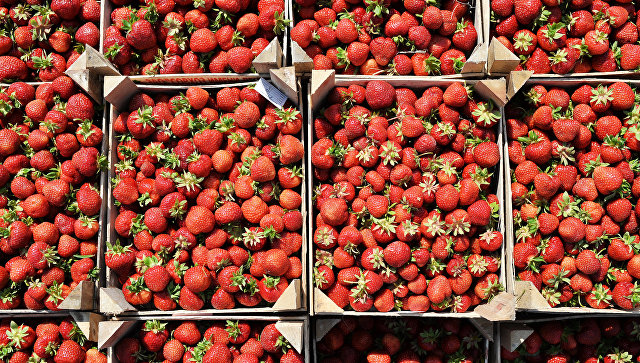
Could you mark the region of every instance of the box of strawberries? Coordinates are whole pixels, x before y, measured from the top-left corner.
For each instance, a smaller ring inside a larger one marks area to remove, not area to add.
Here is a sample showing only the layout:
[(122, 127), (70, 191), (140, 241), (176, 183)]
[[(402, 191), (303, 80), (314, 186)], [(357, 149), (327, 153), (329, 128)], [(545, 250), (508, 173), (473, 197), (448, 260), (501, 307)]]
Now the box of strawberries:
[(110, 113), (112, 139), (109, 202), (110, 208), (105, 263), (108, 268), (106, 286), (101, 292), (101, 313), (113, 313), (190, 315), (237, 312), (305, 311), (306, 249), (306, 195), (303, 182), (305, 167), (303, 118), (297, 106), (257, 76), (250, 82), (195, 86), (163, 86), (136, 84), (126, 77), (106, 98), (112, 98)]
[(124, 76), (153, 75), (161, 78), (173, 74), (200, 74), (205, 73), (222, 74), (233, 73), (238, 74), (253, 73), (268, 74), (270, 69), (281, 67), (285, 63), (289, 49), (288, 32), (290, 22), (289, 5), (285, 0), (252, 0), (156, 1), (151, 3), (137, 0), (105, 0), (102, 4), (101, 50)]
[(638, 5), (627, 1), (571, 1), (567, 2), (532, 0), (491, 0), (490, 7), (492, 16), (490, 37), (495, 38), (500, 44), (500, 52), (509, 52), (515, 61), (512, 69), (532, 71), (535, 77), (605, 77), (636, 76), (640, 61), (638, 39)]
[(525, 311), (552, 313), (620, 313), (637, 312), (640, 305), (639, 271), (640, 256), (638, 232), (638, 150), (637, 122), (639, 109), (636, 100), (635, 82), (609, 79), (578, 80), (530, 79), (519, 94), (505, 107), (507, 144), (505, 152), (509, 155), (511, 182), (507, 184), (507, 195), (511, 195), (511, 201), (506, 205), (509, 282), (518, 296), (518, 308)]
[(94, 293), (98, 285), (101, 266), (98, 256), (102, 255), (103, 229), (106, 212), (104, 194), (106, 179), (108, 140), (101, 106), (81, 91), (71, 78), (63, 75), (50, 82), (23, 83), (19, 82), (0, 86), (0, 162), (0, 181), (2, 185), (0, 231), (0, 310), (11, 310), (12, 314), (39, 311), (45, 313), (62, 309), (90, 311), (94, 308)]
[(222, 363), (241, 362), (266, 362), (299, 363), (312, 362), (311, 358), (310, 338), (307, 318), (243, 316), (190, 317), (186, 319), (166, 317), (149, 317), (143, 320), (114, 320), (100, 322), (98, 346), (107, 352), (109, 363), (133, 363), (142, 361), (155, 362), (218, 362)]
[(440, 2), (419, 0), (403, 1), (367, 0), (344, 1), (340, 0), (323, 2), (296, 0), (293, 17), (295, 22), (290, 32), (292, 47), (292, 63), (301, 71), (334, 69), (338, 73), (348, 75), (396, 76), (401, 75), (432, 76), (478, 78), (483, 76), (487, 56), (486, 37), (488, 33), (488, 8), (485, 13), (483, 1), (462, 1), (448, 0)]
[(513, 320), (515, 315), (513, 295), (505, 292), (504, 245), (504, 218), (502, 138), (502, 111), (499, 94), (504, 92), (505, 82), (434, 80), (425, 81), (409, 77), (349, 80), (331, 78), (311, 80), (308, 117), (313, 133), (308, 133), (310, 175), (308, 179), (309, 203), (313, 208), (309, 221), (309, 230), (313, 232), (309, 257), (313, 314), (418, 315), (485, 317), (490, 320)]

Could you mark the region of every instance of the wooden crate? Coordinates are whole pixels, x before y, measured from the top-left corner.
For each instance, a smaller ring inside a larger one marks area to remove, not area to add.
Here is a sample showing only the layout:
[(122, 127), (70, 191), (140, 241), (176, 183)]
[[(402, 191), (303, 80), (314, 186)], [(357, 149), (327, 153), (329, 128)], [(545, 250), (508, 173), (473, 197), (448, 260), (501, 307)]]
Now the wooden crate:
[(154, 319), (164, 321), (168, 321), (189, 320), (207, 322), (233, 320), (247, 321), (274, 322), (281, 333), (291, 344), (294, 349), (305, 357), (305, 362), (312, 363), (311, 359), (309, 321), (308, 317), (251, 316), (223, 315), (217, 315), (213, 316), (192, 316), (186, 317), (164, 316), (129, 317), (121, 320), (106, 320), (99, 323), (98, 345), (99, 349), (107, 349), (107, 355), (108, 363), (118, 363), (119, 361), (115, 354), (114, 348), (118, 342), (146, 321)]
[[(315, 248), (310, 238), (308, 249), (308, 259), (309, 271), (307, 275), (309, 279), (310, 311), (312, 315), (387, 316), (453, 317), (460, 318), (483, 318), (490, 321), (507, 320), (515, 320), (515, 302), (513, 293), (508, 289), (494, 298), (489, 303), (477, 306), (475, 310), (462, 313), (440, 312), (427, 312), (421, 313), (408, 311), (382, 312), (365, 312), (345, 311), (338, 306), (321, 290), (314, 286), (313, 277), (314, 254)], [(389, 78), (377, 77), (336, 77), (333, 71), (314, 71), (309, 87), (307, 115), (309, 125), (313, 125), (314, 113), (317, 109), (321, 108), (323, 100), (330, 90), (337, 86), (347, 87), (352, 84), (357, 84), (363, 86), (369, 81), (382, 79), (390, 83), (395, 87), (406, 87), (416, 89), (422, 89), (433, 86), (447, 86), (454, 82), (466, 82), (460, 80), (450, 79), (434, 79), (430, 77), (414, 77), (410, 76)], [(499, 105), (503, 114), (503, 106), (506, 101), (505, 96), (506, 86), (505, 79), (500, 80), (470, 80), (466, 83), (474, 86), (476, 92), (486, 99), (491, 99)], [(501, 151), (501, 162), (496, 170), (497, 176), (494, 188), (501, 205), (499, 221), (499, 229), (506, 237), (505, 222), (505, 202), (504, 187), (505, 183), (504, 165), (504, 151)], [(312, 198), (313, 182), (312, 178), (307, 178), (308, 199), (307, 203), (310, 209), (307, 230), (313, 233), (315, 226), (315, 217), (314, 204)], [(500, 280), (505, 286), (507, 278), (504, 259), (506, 247), (504, 243), (501, 249), (501, 267), (499, 271)], [(498, 124), (498, 145), (505, 145), (503, 129), (504, 125), (504, 116)], [(309, 175), (313, 176), (313, 165), (311, 161), (311, 154), (307, 153), (307, 164), (310, 169)], [(314, 142), (314, 136), (313, 132), (307, 132), (307, 144), (311, 146)]]
[[(151, 310), (145, 311), (140, 311), (125, 301), (121, 288), (116, 276), (107, 267), (104, 286), (101, 290), (100, 311), (105, 314), (116, 315), (139, 316), (144, 317), (156, 315), (181, 316), (209, 316), (213, 314), (243, 314), (295, 312), (304, 312), (306, 308), (307, 254), (305, 241), (307, 237), (306, 223), (301, 232), (303, 243), (300, 255), (303, 271), (301, 278), (292, 280), (289, 286), (280, 298), (272, 307), (238, 308), (227, 310), (208, 309), (197, 311), (176, 310), (170, 311)], [(193, 77), (186, 75), (181, 77), (176, 75), (177, 81), (172, 85), (154, 85), (156, 78), (139, 79), (139, 83), (135, 83), (128, 77), (107, 77), (105, 81), (105, 92), (106, 98), (109, 103), (108, 114), (110, 120), (114, 120), (118, 115), (120, 110), (127, 108), (130, 97), (140, 91), (151, 93), (173, 93), (184, 92), (189, 87), (183, 84), (192, 83)], [(292, 67), (288, 70), (271, 71), (274, 75), (270, 80), (282, 90), (285, 95), (294, 94), (296, 98), (289, 98), (295, 103), (302, 105), (302, 98), (297, 90), (300, 86), (294, 78), (285, 76), (277, 78), (283, 72), (291, 76)], [(213, 90), (221, 88), (254, 84), (260, 79), (260, 75), (237, 75), (235, 82), (225, 83), (220, 83), (214, 80), (215, 75), (204, 75), (207, 85), (200, 86), (207, 90)], [(108, 197), (109, 215), (107, 219), (107, 236), (106, 240), (114, 242), (119, 238), (113, 225), (118, 213), (114, 205), (111, 183), (108, 184)], [(113, 145), (109, 152), (109, 181), (115, 176), (113, 166), (117, 160), (116, 149), (117, 142), (114, 130), (110, 126), (109, 137)], [(302, 198), (301, 213), (306, 220), (306, 191), (303, 184), (300, 191)], [(304, 143), (304, 137), (305, 127), (301, 132), (300, 139)], [(305, 163), (307, 159), (302, 159), (302, 169), (306, 170)], [(234, 76), (224, 76), (224, 80), (234, 79)], [(200, 84), (205, 79), (199, 78)]]

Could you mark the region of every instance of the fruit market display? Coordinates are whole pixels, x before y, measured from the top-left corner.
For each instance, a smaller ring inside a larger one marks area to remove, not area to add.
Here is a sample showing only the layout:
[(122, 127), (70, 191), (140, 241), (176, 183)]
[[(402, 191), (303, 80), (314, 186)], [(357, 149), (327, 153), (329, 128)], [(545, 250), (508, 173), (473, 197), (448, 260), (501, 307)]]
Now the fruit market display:
[(490, 101), (481, 100), (473, 94), (472, 87), (456, 82), (444, 87), (429, 87), (418, 89), (396, 88), (384, 81), (370, 81), (364, 86), (336, 87), (329, 95), (323, 111), (316, 115), (313, 126), (315, 141), (311, 149), (314, 183), (314, 284), (340, 307), (361, 311), (408, 310), (422, 312), (429, 310), (463, 312), (490, 299), (503, 289), (498, 277), (503, 236), (498, 227), (499, 206), (496, 194), (500, 153), (497, 141), (500, 110)]
[(418, 0), (390, 1), (318, 1), (296, 0), (296, 25), (290, 30), (291, 39), (297, 42), (313, 60), (314, 69), (334, 69), (341, 74), (384, 75), (452, 75), (460, 72), (464, 63), (477, 44), (479, 30), (474, 27), (474, 5), (468, 1), (445, 0), (441, 2)]
[(19, 81), (42, 81), (49, 82), (62, 75), (65, 71), (82, 53), (86, 46), (99, 47), (100, 37), (99, 25), (100, 17), (100, 4), (94, 0), (78, 1), (55, 0), (47, 1), (26, 1), (0, 0), (0, 82)]
[(199, 310), (205, 308), (223, 309), (273, 305), (293, 279), (300, 278), (302, 271), (301, 256), (303, 216), (301, 210), (303, 144), (301, 143), (302, 115), (287, 103), (281, 110), (270, 104), (252, 86), (219, 88), (210, 92), (198, 87), (189, 87), (184, 93), (164, 94), (139, 93), (132, 98), (127, 111), (121, 113), (111, 122), (118, 139), (112, 192), (118, 213), (114, 223), (119, 240), (108, 245), (105, 263), (118, 278), (127, 301), (138, 308)]
[(118, 342), (114, 348), (115, 355), (120, 363), (134, 363), (138, 361), (169, 362), (214, 362), (218, 363), (259, 362), (304, 363), (304, 357), (298, 353), (277, 329), (276, 324), (267, 322), (240, 320), (214, 321), (202, 321), (166, 322), (155, 320), (147, 320), (131, 334)]
[(184, 0), (133, 1), (129, 0), (111, 0), (111, 22), (105, 32), (103, 46), (106, 56), (120, 71), (123, 75), (143, 75), (189, 73), (225, 73), (229, 71), (240, 73), (252, 72), (252, 61), (265, 49), (272, 39), (283, 34), (289, 22), (285, 17), (285, 0), (200, 0), (196, 1)]
[(345, 317), (323, 337), (316, 346), (318, 361), (322, 363), (357, 362), (484, 362), (484, 339), (474, 326), (464, 319), (425, 319), (409, 318), (399, 319), (362, 317), (356, 318), (349, 318)]
[(640, 182), (638, 164), (638, 152), (640, 148), (637, 125), (640, 113), (634, 89), (622, 81), (608, 84), (585, 84), (574, 87), (528, 85), (517, 101), (506, 106), (508, 144), (512, 175), (511, 185), (515, 238), (513, 257), (518, 279), (532, 282), (552, 306), (582, 306), (600, 309), (608, 308), (631, 309), (638, 307), (640, 300), (640, 255), (638, 233), (638, 201)]
[(44, 362), (67, 363), (107, 363), (107, 356), (95, 348), (86, 338), (75, 322), (68, 318), (46, 318), (41, 320), (8, 318), (0, 321), (0, 359), (5, 362)]
[(491, 34), (522, 60), (517, 70), (528, 70), (538, 74), (554, 73), (558, 74), (595, 72), (634, 71), (640, 66), (640, 45), (636, 44), (638, 39), (637, 5), (628, 1), (571, 1), (565, 2), (550, 0), (491, 0), (492, 17)]
[(106, 167), (106, 158), (100, 154), (103, 137), (100, 110), (84, 93), (80, 92), (70, 78), (62, 75), (51, 82), (33, 86), (18, 81), (0, 90), (0, 185), (2, 189), (0, 199), (0, 310), (21, 308), (57, 310), (59, 304), (79, 282), (93, 279), (97, 276), (96, 263), (98, 232), (100, 228), (98, 219), (102, 204), (99, 182), (100, 171)]
[(629, 362), (637, 361), (640, 354), (640, 337), (639, 333), (640, 321), (636, 318), (588, 318), (550, 321), (526, 324), (533, 332), (513, 353), (501, 347), (502, 362), (555, 362), (559, 363), (572, 362), (597, 363), (602, 362), (606, 363)]

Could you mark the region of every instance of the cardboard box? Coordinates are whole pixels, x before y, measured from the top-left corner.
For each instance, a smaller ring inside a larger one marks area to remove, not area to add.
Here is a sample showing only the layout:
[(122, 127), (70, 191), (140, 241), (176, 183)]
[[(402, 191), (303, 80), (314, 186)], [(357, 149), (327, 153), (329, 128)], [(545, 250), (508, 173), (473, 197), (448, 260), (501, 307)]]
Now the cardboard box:
[(41, 316), (30, 313), (19, 313), (3, 314), (2, 318), (14, 321), (18, 324), (24, 323), (30, 325), (34, 330), (37, 325), (45, 320), (62, 321), (63, 319), (70, 318), (75, 322), (86, 338), (88, 340), (92, 342), (98, 342), (98, 324), (105, 319), (102, 315), (90, 312), (69, 311), (71, 312), (56, 311), (58, 312), (50, 312), (46, 316)]
[[(513, 204), (510, 197), (505, 203), (506, 229), (505, 239), (506, 249), (505, 264), (507, 271), (507, 291), (513, 291), (516, 297), (516, 307), (517, 311), (552, 314), (586, 314), (611, 315), (632, 314), (636, 315), (640, 313), (640, 307), (630, 311), (617, 308), (601, 309), (596, 309), (589, 307), (551, 307), (541, 293), (530, 281), (516, 281), (516, 270), (513, 259), (513, 248), (515, 244), (515, 235), (513, 213)], [(632, 87), (640, 85), (640, 81), (634, 81), (610, 79), (599, 79), (595, 78), (583, 79), (572, 78), (563, 80), (554, 77), (552, 78), (530, 78), (522, 83), (515, 91), (521, 90), (525, 93), (532, 85), (542, 85), (546, 87), (555, 87), (573, 89), (585, 84), (596, 86), (600, 84), (609, 84), (617, 82), (629, 83)], [(505, 173), (507, 181), (511, 180), (511, 174), (510, 161), (508, 157), (508, 139), (505, 140), (503, 153), (505, 162)], [(505, 197), (512, 194), (510, 182), (505, 182)], [(506, 122), (503, 131), (506, 139)]]
[[(308, 251), (309, 276), (310, 310), (312, 315), (343, 315), (402, 316), (441, 317), (474, 318), (483, 318), (490, 321), (509, 320), (515, 320), (515, 301), (513, 293), (508, 289), (498, 295), (488, 303), (477, 306), (475, 310), (462, 313), (440, 312), (427, 312), (421, 313), (406, 311), (399, 311), (383, 313), (374, 311), (364, 312), (345, 311), (338, 306), (321, 290), (315, 287), (313, 279), (313, 269), (315, 258), (315, 247), (310, 237)], [(318, 71), (314, 70), (309, 87), (307, 115), (309, 125), (313, 125), (314, 113), (323, 106), (324, 97), (336, 86), (346, 87), (352, 84), (364, 85), (371, 80), (382, 79), (389, 82), (395, 87), (405, 87), (420, 90), (433, 86), (447, 86), (455, 82), (465, 82), (461, 80), (425, 79), (410, 76), (389, 78), (377, 77), (337, 77), (333, 71)], [(498, 80), (471, 80), (466, 83), (474, 86), (474, 91), (485, 99), (490, 99), (502, 106), (506, 101), (506, 83), (504, 79)], [(505, 224), (505, 197), (503, 193), (505, 184), (504, 161), (504, 150), (501, 150), (501, 163), (496, 169), (497, 175), (494, 175), (493, 187), (501, 205), (499, 224), (499, 229), (506, 239)], [(308, 230), (313, 235), (316, 213), (311, 193), (309, 192), (307, 202), (309, 209)], [(505, 254), (504, 242), (501, 251), (501, 267), (498, 274), (503, 285), (506, 283)], [(498, 145), (505, 145), (504, 132), (499, 131), (504, 129), (504, 117), (498, 122)], [(307, 164), (310, 170), (309, 175), (314, 176), (311, 154), (307, 153)], [(311, 147), (314, 142), (314, 133), (310, 131), (307, 135), (307, 144)], [(314, 182), (310, 176), (307, 180), (307, 190), (314, 191)], [(505, 110), (501, 106), (501, 114)]]
[[(554, 321), (569, 322), (573, 320), (592, 320), (596, 318), (620, 318), (619, 314), (578, 315), (577, 315), (568, 314), (563, 316), (544, 317), (537, 319), (524, 319), (513, 322), (503, 322), (499, 323), (496, 333), (492, 353), (495, 357), (501, 357), (501, 347), (511, 352), (515, 351), (533, 332), (536, 324)], [(501, 361), (499, 359), (494, 362)]]
[[(263, 52), (256, 57), (253, 62), (253, 66), (256, 70), (257, 74), (264, 75), (268, 75), (270, 69), (276, 69), (286, 65), (286, 61), (289, 50), (289, 27), (285, 27), (284, 33), (274, 38)], [(100, 53), (105, 54), (104, 43), (104, 36), (108, 27), (111, 26), (111, 14), (115, 6), (110, 0), (102, 0), (101, 6), (100, 43)], [(220, 77), (231, 76), (237, 76), (237, 73), (202, 73), (200, 74), (190, 74), (195, 77), (203, 75), (215, 75)], [(291, 0), (285, 0), (285, 6), (284, 15), (285, 19), (291, 19)], [(170, 79), (176, 75), (154, 75), (160, 79), (166, 79), (158, 82), (167, 83), (171, 83)], [(134, 81), (139, 77), (148, 77), (146, 76), (131, 76)], [(208, 66), (207, 64), (204, 71), (208, 71)]]
[[(488, 44), (487, 39), (489, 32), (490, 9), (484, 1), (478, 0), (472, 1), (471, 11), (473, 14), (473, 22), (477, 32), (478, 37), (476, 46), (468, 57), (460, 74), (439, 76), (428, 76), (423, 78), (433, 79), (435, 78), (452, 79), (463, 79), (481, 78), (485, 76), (488, 51)], [(292, 64), (296, 69), (296, 73), (306, 77), (310, 76), (314, 66), (313, 59), (306, 54), (302, 47), (299, 46), (297, 42), (290, 40), (291, 44), (291, 62), (287, 64)], [(299, 19), (295, 10), (291, 9), (290, 13), (293, 20), (292, 26), (294, 26)], [(398, 77), (394, 75), (390, 76), (384, 76), (380, 75), (375, 77), (386, 77), (390, 79)], [(419, 52), (400, 52), (403, 54), (411, 55)], [(354, 77), (364, 77), (361, 75), (351, 76)]]
[[(184, 316), (209, 316), (213, 314), (230, 314), (289, 312), (304, 312), (306, 305), (306, 286), (304, 282), (307, 278), (306, 244), (304, 242), (307, 238), (306, 224), (304, 224), (301, 232), (303, 241), (300, 257), (303, 270), (301, 278), (292, 280), (278, 301), (271, 307), (237, 308), (229, 310), (208, 309), (196, 311), (179, 310), (169, 311), (152, 310), (140, 311), (125, 301), (120, 285), (116, 276), (107, 267), (104, 287), (100, 292), (100, 311), (105, 314), (114, 315), (140, 316), (142, 318), (155, 315)], [(150, 81), (152, 84), (135, 83), (128, 77), (105, 77), (105, 96), (109, 104), (107, 112), (110, 120), (114, 120), (118, 115), (120, 110), (127, 109), (130, 97), (138, 92), (153, 93), (174, 93), (185, 92), (188, 86), (184, 85), (154, 85), (155, 76), (141, 81)], [(300, 86), (295, 79), (285, 75), (292, 75), (292, 67), (288, 69), (272, 70), (271, 82), (277, 86), (287, 95), (292, 93), (299, 98), (290, 100), (295, 103), (302, 104), (302, 97), (297, 91)], [(109, 215), (107, 219), (107, 241), (115, 242), (119, 238), (113, 225), (119, 211), (114, 205), (111, 182), (107, 194), (109, 210)], [(200, 87), (208, 90), (217, 90), (225, 87), (242, 86), (255, 83), (260, 79), (260, 75), (239, 75), (235, 83), (217, 83), (211, 80), (211, 76), (207, 76), (211, 83)], [(115, 131), (110, 126), (109, 137), (114, 146), (110, 149), (109, 158), (109, 181), (115, 176), (113, 166), (117, 160), (116, 147), (117, 143)], [(301, 212), (305, 221), (306, 217), (306, 191), (303, 184), (300, 188), (302, 199)], [(188, 83), (193, 78), (186, 74), (177, 84)], [(304, 133), (307, 129), (303, 128), (299, 136), (304, 145)], [(305, 163), (307, 159), (302, 159), (302, 169), (306, 170)]]
[[(62, 302), (58, 306), (61, 311), (20, 309), (0, 310), (0, 312), (10, 313), (13, 317), (22, 314), (27, 314), (31, 315), (36, 314), (49, 315), (62, 313), (66, 310), (85, 311), (92, 311), (98, 307), (97, 300), (98, 290), (103, 279), (100, 277), (95, 281), (84, 281), (78, 284)], [(104, 254), (103, 246), (104, 246), (105, 233), (104, 228), (105, 224), (107, 200), (105, 196), (107, 192), (107, 171), (100, 171), (96, 179), (98, 182), (98, 189), (102, 198), (102, 205), (98, 220), (100, 228), (96, 236), (97, 242), (97, 256), (101, 256)], [(109, 143), (106, 113), (97, 111), (94, 121), (95, 125), (101, 127), (103, 134), (102, 145), (99, 147), (101, 155), (106, 155), (109, 149)], [(100, 257), (96, 257), (95, 266), (99, 271), (99, 277), (104, 274)], [(49, 83), (51, 82), (23, 82), (31, 85), (36, 88), (41, 84)], [(9, 84), (0, 84), (0, 88), (6, 88)]]
[[(319, 358), (317, 348), (317, 343), (321, 341), (329, 331), (339, 323), (345, 317), (318, 317), (313, 319), (311, 327), (313, 338), (313, 363), (319, 363)], [(493, 359), (494, 355), (491, 343), (493, 341), (495, 346), (494, 336), (495, 334), (494, 330), (498, 328), (492, 324), (487, 324), (486, 320), (482, 319), (477, 319), (469, 318), (469, 322), (475, 326), (484, 339), (482, 343), (484, 354), (482, 362), (487, 363), (500, 361)], [(377, 316), (373, 319), (379, 320), (388, 319), (388, 317)], [(407, 317), (397, 318), (395, 319), (403, 320), (407, 319)], [(442, 321), (435, 317), (434, 321)], [(373, 337), (377, 339), (382, 337)], [(345, 343), (348, 341), (345, 338)]]
[(218, 321), (235, 320), (233, 321), (265, 322), (266, 324), (275, 323), (277, 328), (280, 332), (289, 342), (294, 349), (305, 357), (305, 362), (312, 362), (311, 359), (309, 321), (307, 317), (293, 317), (259, 316), (218, 315), (216, 316), (190, 316), (186, 318), (171, 316), (161, 316), (133, 317), (120, 320), (109, 320), (101, 321), (99, 325), (98, 344), (99, 349), (107, 349), (107, 355), (108, 363), (118, 363), (114, 348), (118, 342), (127, 336), (146, 321), (154, 319), (168, 322), (182, 320), (190, 320), (204, 323)]
[[(487, 68), (488, 75), (494, 77), (505, 77), (520, 64), (520, 58), (501, 43), (495, 37), (491, 37), (490, 41)], [(553, 78), (557, 79), (572, 78), (570, 79), (583, 78), (632, 78), (636, 79), (640, 78), (640, 72), (620, 70), (612, 72), (599, 72), (577, 73), (557, 74), (553, 73), (543, 74), (532, 74), (532, 77), (538, 79), (549, 79)]]

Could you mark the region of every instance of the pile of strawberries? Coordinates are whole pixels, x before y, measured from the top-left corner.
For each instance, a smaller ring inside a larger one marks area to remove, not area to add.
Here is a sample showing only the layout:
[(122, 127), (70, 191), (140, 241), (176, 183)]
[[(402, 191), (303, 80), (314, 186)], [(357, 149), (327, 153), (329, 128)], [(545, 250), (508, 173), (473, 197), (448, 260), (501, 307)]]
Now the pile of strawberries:
[(313, 60), (314, 69), (334, 69), (343, 74), (384, 75), (449, 75), (459, 73), (477, 43), (479, 29), (474, 28), (472, 4), (468, 1), (446, 0), (441, 3), (422, 0), (391, 1), (385, 0), (348, 1), (338, 0), (321, 2), (304, 0), (295, 0), (298, 7), (296, 25), (290, 30), (291, 39), (297, 42)]
[(302, 167), (304, 148), (301, 142), (302, 118), (300, 112), (287, 103), (282, 109), (271, 105), (251, 86), (220, 89), (211, 93), (199, 87), (189, 87), (184, 94), (136, 94), (130, 101), (128, 111), (121, 113), (111, 122), (118, 139), (112, 191), (118, 211), (114, 228), (122, 240), (108, 245), (105, 264), (119, 277), (126, 300), (136, 306), (151, 304), (161, 310), (185, 309), (198, 311), (206, 305), (218, 309), (232, 309), (238, 304), (245, 307), (273, 305), (292, 280), (300, 277), (303, 216), (301, 212)]
[(537, 85), (527, 87), (520, 98), (507, 106), (507, 132), (513, 181), (511, 185), (515, 238), (513, 256), (518, 278), (532, 282), (543, 294), (551, 306), (588, 306), (599, 309), (611, 307), (630, 309), (640, 306), (640, 244), (638, 223), (640, 187), (638, 158), (640, 150), (640, 133), (637, 126), (640, 121), (640, 105), (636, 101), (636, 93), (627, 83), (615, 83), (565, 88)]
[(98, 184), (100, 171), (106, 167), (106, 157), (99, 155), (104, 133), (101, 129), (101, 117), (93, 102), (83, 93), (79, 92), (72, 80), (62, 75), (51, 82), (33, 86), (20, 81), (0, 90), (0, 189), (0, 251), (0, 310), (13, 309), (23, 306), (30, 309), (47, 309), (56, 310), (58, 305), (79, 282), (96, 278), (95, 257), (97, 249), (97, 235), (100, 228), (98, 220), (102, 202)]
[(83, 53), (85, 46), (99, 47), (100, 33), (98, 26), (100, 19), (100, 4), (94, 0), (82, 1), (78, 0), (24, 1), (0, 0), (0, 82), (17, 81), (42, 81), (49, 82), (62, 75), (67, 68)]
[(521, 64), (516, 70), (525, 69), (538, 74), (553, 73), (559, 74), (597, 72), (611, 72), (620, 70), (635, 71), (640, 67), (640, 47), (637, 43), (638, 33), (637, 5), (629, 1), (607, 1), (603, 0), (562, 2), (550, 0), (491, 0), (492, 18), (492, 36), (494, 36), (521, 59)]
[(636, 318), (593, 318), (557, 320), (526, 325), (534, 331), (513, 353), (501, 346), (501, 361), (512, 362), (516, 361), (565, 363), (577, 361), (587, 363), (599, 363), (637, 362), (640, 357), (640, 321)]
[(483, 362), (485, 351), (484, 340), (475, 327), (465, 320), (457, 319), (426, 319), (408, 318), (400, 319), (362, 317), (358, 318), (344, 318), (323, 337), (317, 344), (318, 363), (358, 362), (384, 363), (399, 362), (406, 363), (413, 362)]
[(471, 88), (457, 81), (446, 87), (432, 87), (418, 91), (406, 88), (396, 88), (384, 81), (370, 81), (365, 86), (337, 87), (329, 94), (325, 108), (314, 120), (315, 142), (311, 150), (311, 161), (314, 167), (315, 226), (313, 240), (315, 248), (315, 286), (322, 290), (342, 309), (349, 305), (355, 311), (426, 310), (463, 312), (490, 299), (502, 289), (498, 276), (503, 235), (498, 229), (498, 200), (495, 194), (500, 153), (497, 145), (499, 110), (489, 101), (481, 101), (472, 95)]
[(103, 45), (106, 56), (117, 67), (123, 75), (141, 75), (191, 73), (224, 73), (230, 71), (237, 73), (252, 72), (252, 60), (261, 53), (273, 38), (282, 34), (289, 22), (285, 17), (285, 0), (261, 0), (257, 1), (223, 0), (176, 1), (170, 0), (150, 1), (126, 0), (106, 0), (112, 3), (111, 24), (106, 30)]
[(45, 321), (37, 322), (22, 323), (7, 319), (0, 321), (0, 359), (4, 362), (44, 362), (67, 363), (106, 363), (107, 359), (105, 354), (92, 347), (92, 343), (88, 341), (76, 324), (71, 318), (53, 320), (45, 319)]
[(120, 363), (134, 363), (142, 361), (155, 362), (214, 362), (219, 363), (260, 362), (303, 363), (305, 358), (297, 352), (277, 329), (275, 324), (256, 321), (229, 321), (201, 322), (187, 321), (179, 323), (154, 320), (148, 320), (130, 336), (123, 339), (116, 344), (114, 348), (115, 355)]

